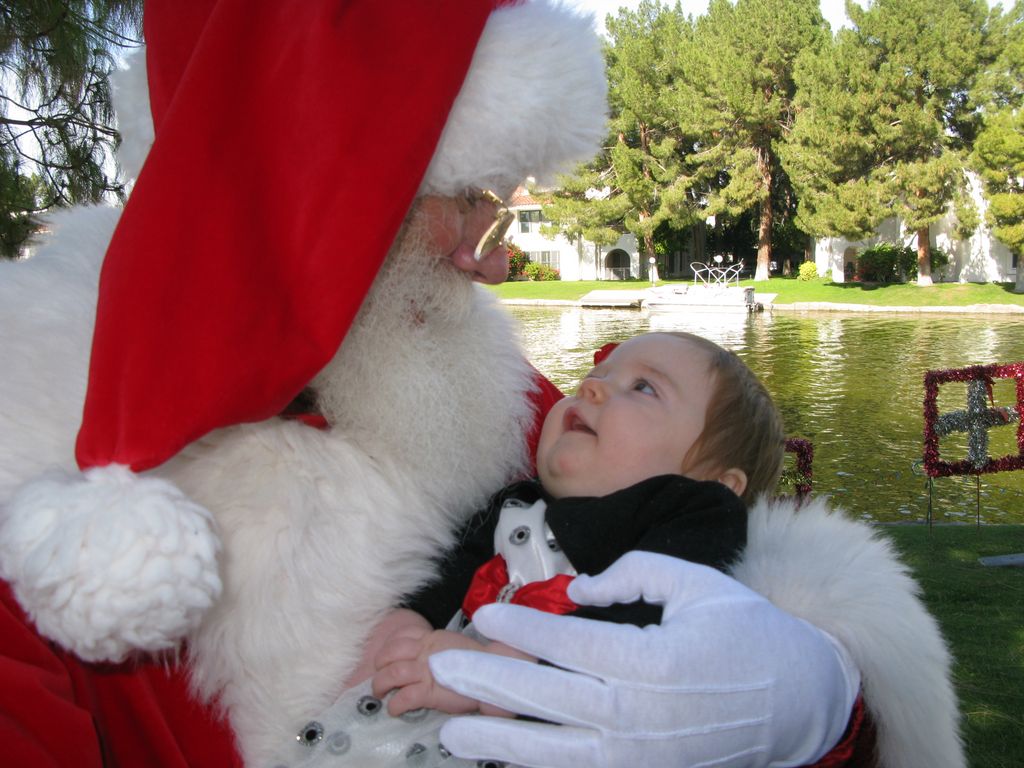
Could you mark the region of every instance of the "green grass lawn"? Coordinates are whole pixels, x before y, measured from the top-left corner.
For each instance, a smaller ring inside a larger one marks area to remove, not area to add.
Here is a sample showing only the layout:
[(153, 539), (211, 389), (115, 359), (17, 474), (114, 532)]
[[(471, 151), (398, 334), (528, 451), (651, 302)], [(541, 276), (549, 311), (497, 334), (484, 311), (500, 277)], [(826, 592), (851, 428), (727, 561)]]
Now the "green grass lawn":
[(921, 526), (883, 526), (882, 532), (893, 539), (924, 590), (924, 599), (940, 624), (956, 658), (955, 681), (964, 717), (964, 735), (971, 768), (1018, 768), (1024, 765), (1024, 567), (982, 567), (978, 557), (1024, 552), (1024, 526), (937, 526), (931, 529)]
[(823, 302), (854, 303), (881, 306), (963, 306), (975, 304), (1015, 304), (1024, 307), (1024, 294), (1014, 294), (1012, 283), (942, 283), (927, 287), (920, 287), (915, 284), (878, 285), (855, 283), (835, 283), (824, 281), (801, 281), (789, 278), (774, 278), (768, 281), (767, 288), (762, 288), (763, 283), (758, 284), (748, 281), (759, 292), (778, 293), (774, 303), (784, 304), (798, 302)]
[(633, 281), (545, 281), (541, 282), (525, 281), (514, 281), (486, 287), (495, 292), (501, 299), (536, 299), (576, 301), (590, 291), (603, 289), (636, 290), (649, 287), (649, 282)]
[[(856, 283), (834, 283), (822, 280), (806, 281), (782, 277), (756, 283), (751, 280), (741, 281), (742, 286), (753, 286), (758, 293), (777, 293), (774, 304), (789, 304), (799, 302), (823, 302), (865, 304), (879, 306), (964, 306), (976, 304), (1015, 304), (1024, 307), (1024, 294), (1014, 294), (1012, 283), (959, 283), (938, 284), (924, 288), (913, 284), (891, 285), (876, 285)], [(504, 283), (490, 287), (501, 299), (539, 299), (576, 301), (591, 290), (637, 290), (649, 287), (648, 281), (555, 281), (539, 282), (521, 281)]]

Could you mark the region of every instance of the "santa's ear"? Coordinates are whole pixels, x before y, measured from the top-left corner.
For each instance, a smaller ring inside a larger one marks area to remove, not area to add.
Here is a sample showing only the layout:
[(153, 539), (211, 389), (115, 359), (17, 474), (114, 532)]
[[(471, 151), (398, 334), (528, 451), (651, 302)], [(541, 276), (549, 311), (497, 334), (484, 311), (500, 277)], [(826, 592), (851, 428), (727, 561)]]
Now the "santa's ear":
[(730, 489), (738, 496), (742, 496), (747, 487), (748, 479), (746, 473), (741, 469), (734, 467), (721, 472), (715, 479)]

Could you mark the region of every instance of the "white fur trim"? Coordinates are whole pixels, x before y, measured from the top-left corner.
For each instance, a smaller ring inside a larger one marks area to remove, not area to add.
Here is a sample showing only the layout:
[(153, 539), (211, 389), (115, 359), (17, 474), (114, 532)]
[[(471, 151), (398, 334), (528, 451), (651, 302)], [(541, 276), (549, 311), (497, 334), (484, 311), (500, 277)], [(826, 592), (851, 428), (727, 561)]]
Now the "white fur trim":
[(173, 484), (156, 478), (136, 476), (124, 467), (114, 465), (77, 474), (55, 471), (26, 483), (0, 512), (0, 575), (11, 583), (16, 597), (42, 633), (88, 661), (120, 661), (133, 650), (158, 651), (173, 648), (184, 635), (197, 626), (202, 615), (219, 596), (221, 587), (216, 560), (219, 545), (208, 511), (187, 499)]
[(799, 510), (789, 501), (760, 501), (750, 512), (747, 550), (732, 572), (737, 579), (767, 597), (777, 606), (831, 634), (842, 643), (861, 672), (865, 701), (878, 729), (878, 747), (882, 768), (961, 768), (966, 765), (959, 733), (959, 713), (950, 675), (951, 658), (937, 624), (919, 599), (919, 587), (893, 551), (891, 544), (870, 527), (829, 509), (825, 501), (818, 498)]
[(63, 208), (45, 217), (50, 232), (40, 236), (29, 259), (21, 261), (0, 260), (0, 474), (0, 505), (6, 502), (17, 487), (51, 467), (75, 468), (74, 446), (84, 404), (100, 262), (121, 211), (107, 206)]
[(451, 195), (473, 186), (493, 189), (501, 194), (508, 194), (529, 175), (543, 182), (594, 156), (607, 132), (606, 84), (602, 54), (592, 18), (548, 2), (530, 2), (498, 9), (491, 14), (477, 47), (469, 73), (458, 96), (422, 186), (422, 192)]
[(154, 129), (149, 104), (145, 49), (141, 47), (125, 58), (126, 68), (117, 70), (110, 75), (113, 105), (121, 140), (117, 150), (117, 156), (121, 177), (128, 182), (137, 178), (154, 139)]

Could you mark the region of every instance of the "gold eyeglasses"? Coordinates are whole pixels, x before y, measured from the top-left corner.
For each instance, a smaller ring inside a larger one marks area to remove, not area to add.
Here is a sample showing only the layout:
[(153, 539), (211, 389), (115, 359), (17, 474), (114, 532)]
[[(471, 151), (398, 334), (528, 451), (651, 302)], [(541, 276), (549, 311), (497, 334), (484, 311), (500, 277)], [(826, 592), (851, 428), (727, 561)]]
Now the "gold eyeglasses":
[(508, 208), (505, 202), (492, 191), (485, 189), (470, 188), (461, 196), (457, 200), (461, 212), (467, 213), (474, 209), (481, 201), (489, 202), (495, 206), (494, 219), (477, 244), (474, 253), (475, 260), (480, 261), (483, 256), (500, 246), (515, 216)]

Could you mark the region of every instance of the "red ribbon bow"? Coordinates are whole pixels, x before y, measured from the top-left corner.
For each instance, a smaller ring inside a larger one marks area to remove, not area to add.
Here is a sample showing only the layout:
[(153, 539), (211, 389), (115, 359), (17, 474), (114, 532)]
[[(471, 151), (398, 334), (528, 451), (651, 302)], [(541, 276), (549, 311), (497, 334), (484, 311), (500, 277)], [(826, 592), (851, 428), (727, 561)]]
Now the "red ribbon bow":
[(566, 590), (573, 577), (561, 573), (548, 580), (528, 583), (516, 589), (510, 584), (505, 559), (500, 555), (495, 555), (491, 560), (484, 564), (476, 571), (463, 603), (462, 610), (467, 618), (471, 619), (476, 610), (483, 605), (498, 602), (506, 602), (538, 609), (549, 613), (564, 614), (575, 610), (578, 606), (566, 595)]
[(593, 357), (595, 366), (602, 362), (619, 344), (616, 342), (610, 342), (605, 344), (599, 349), (595, 351)]

